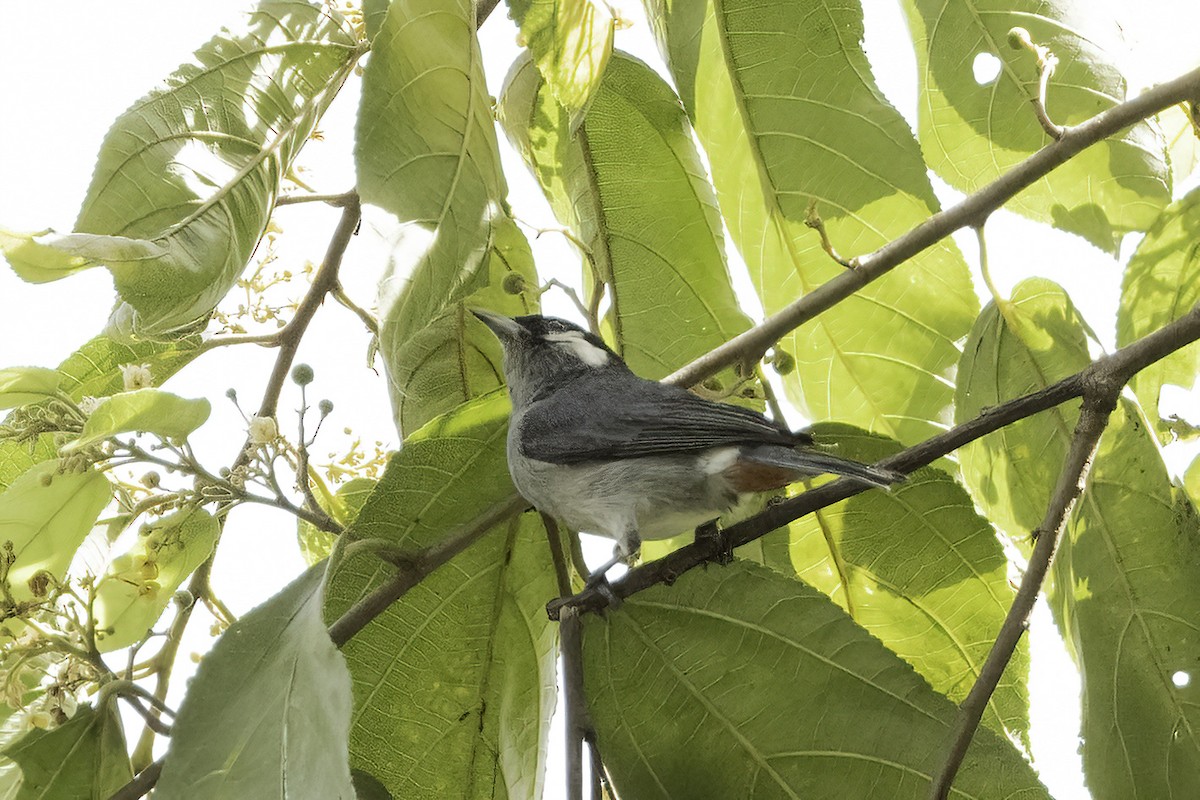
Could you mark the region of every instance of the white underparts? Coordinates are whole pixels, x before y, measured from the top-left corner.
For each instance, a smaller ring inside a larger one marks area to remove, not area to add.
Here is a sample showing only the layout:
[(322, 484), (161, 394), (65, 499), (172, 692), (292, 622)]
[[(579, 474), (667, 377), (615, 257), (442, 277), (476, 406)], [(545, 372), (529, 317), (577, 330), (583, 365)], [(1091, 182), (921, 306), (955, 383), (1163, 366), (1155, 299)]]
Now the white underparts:
[(603, 349), (587, 341), (581, 331), (568, 330), (564, 332), (548, 334), (544, 337), (548, 341), (560, 344), (566, 347), (580, 360), (589, 366), (598, 367), (603, 366), (609, 362), (609, 354)]

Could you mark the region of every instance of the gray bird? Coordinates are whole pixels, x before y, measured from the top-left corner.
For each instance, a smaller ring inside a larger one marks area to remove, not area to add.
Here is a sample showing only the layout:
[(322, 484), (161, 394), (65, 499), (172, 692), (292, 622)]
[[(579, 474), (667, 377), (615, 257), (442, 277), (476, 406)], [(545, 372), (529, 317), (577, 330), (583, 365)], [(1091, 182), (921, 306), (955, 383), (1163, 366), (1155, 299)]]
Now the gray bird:
[(604, 575), (610, 567), (637, 554), (642, 540), (666, 538), (707, 523), (732, 509), (748, 494), (781, 488), (802, 478), (831, 473), (881, 488), (904, 479), (904, 475), (811, 449), (812, 435), (783, 428), (753, 410), (707, 400), (678, 387), (640, 378), (599, 337), (561, 319), (536, 315), (511, 318), (478, 309), (472, 312), (492, 330), (503, 346), (505, 376), (513, 407), (507, 441), (507, 464), (516, 489), (537, 508), (576, 530), (615, 539), (614, 558), (593, 572), (587, 583), (606, 586)]

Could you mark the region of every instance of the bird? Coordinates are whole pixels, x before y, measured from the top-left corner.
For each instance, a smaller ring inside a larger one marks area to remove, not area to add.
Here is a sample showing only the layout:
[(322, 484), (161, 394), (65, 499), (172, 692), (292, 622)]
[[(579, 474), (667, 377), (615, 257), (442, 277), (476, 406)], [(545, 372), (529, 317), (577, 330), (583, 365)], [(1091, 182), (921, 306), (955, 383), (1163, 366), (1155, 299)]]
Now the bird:
[(822, 474), (840, 475), (873, 487), (887, 487), (904, 479), (903, 473), (871, 466), (814, 449), (811, 433), (793, 431), (751, 409), (705, 399), (685, 389), (640, 377), (597, 335), (561, 318), (538, 315), (509, 317), (481, 309), (471, 309), (503, 345), (503, 370), (512, 406), (506, 445), (508, 469), (517, 491), (535, 507), (577, 531), (601, 535), (615, 541), (613, 558), (590, 573), (586, 584), (613, 599), (606, 575), (619, 562), (629, 563), (639, 553), (642, 540), (666, 538), (710, 523), (751, 495), (776, 490), (801, 479)]

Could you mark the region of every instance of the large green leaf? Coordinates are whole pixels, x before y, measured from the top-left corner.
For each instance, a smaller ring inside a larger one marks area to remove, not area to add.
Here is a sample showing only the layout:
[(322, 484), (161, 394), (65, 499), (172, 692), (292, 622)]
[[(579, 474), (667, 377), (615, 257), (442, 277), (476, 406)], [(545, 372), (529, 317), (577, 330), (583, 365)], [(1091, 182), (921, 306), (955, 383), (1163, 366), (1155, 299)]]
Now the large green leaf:
[[(727, 568), (688, 572), (671, 587), (656, 587), (629, 599), (619, 613), (585, 620), (585, 690), (604, 760), (620, 795), (639, 798), (727, 797), (882, 798), (926, 798), (929, 779), (942, 759), (958, 710), (945, 698), (935, 693), (912, 669), (854, 623), (825, 596), (801, 582), (753, 564), (737, 562)], [(1049, 798), (1022, 757), (1007, 741), (985, 728), (977, 732), (955, 784), (956, 798)]]
[[(846, 257), (870, 251), (915, 226), (937, 208), (920, 150), (902, 118), (878, 91), (859, 43), (863, 34), (861, 8), (851, 0), (775, 5), (768, 11), (751, 0), (656, 0), (651, 11), (681, 97), (709, 156), (721, 209), (769, 314), (776, 311), (844, 270), (822, 251), (818, 234), (803, 224), (813, 200), (837, 249)], [(781, 346), (795, 355), (796, 369), (785, 382), (788, 392), (810, 418), (842, 421), (910, 443), (933, 435), (952, 394), (947, 377), (959, 355), (954, 342), (966, 333), (978, 306), (964, 262), (948, 239), (861, 290), (781, 341)]]
[(54, 396), (57, 392), (62, 378), (56, 370), (40, 367), (13, 367), (0, 370), (0, 409), (9, 409), (42, 401)]
[(302, 797), (354, 800), (347, 754), (347, 733), (351, 710), (350, 681), (344, 660), (330, 639), (322, 619), (324, 567), (311, 568), (273, 598), (233, 623), (201, 663), (174, 723), (170, 746), (155, 796), (161, 800), (184, 798), (191, 800)]
[[(396, 798), (524, 798), (540, 796), (549, 723), (555, 695), (554, 632), (543, 607), (556, 591), (545, 534), (532, 514), (500, 523), (475, 544), (424, 579), (343, 646), (354, 680), (355, 713), (351, 733), (351, 764), (377, 777)], [(500, 392), (469, 402), (411, 435), (402, 450), (393, 457), (379, 485), (359, 515), (349, 535), (388, 540), (408, 549), (428, 546), (491, 509), (512, 502), (513, 490), (505, 469), (506, 399)], [(374, 555), (347, 555), (331, 581), (327, 611), (332, 620), (392, 573)]]
[(750, 326), (737, 304), (726, 266), (721, 225), (714, 194), (690, 135), (689, 125), (674, 93), (647, 65), (620, 52), (613, 57), (581, 127), (572, 129), (568, 112), (557, 101), (528, 58), (519, 61), (510, 73), (501, 104), (501, 118), (508, 134), (532, 168), (559, 217), (587, 247), (592, 270), (608, 287), (614, 344), (635, 372), (657, 379)]
[[(113, 274), (121, 302), (111, 321), (115, 329), (146, 334), (167, 334), (202, 322), (234, 283), (264, 232), (282, 177), (353, 66), (360, 47), (348, 25), (324, 4), (290, 0), (263, 0), (236, 30), (224, 30), (203, 46), (160, 87), (136, 103), (115, 122), (102, 145), (92, 183), (71, 236), (39, 243), (17, 241), (11, 257), (21, 274), (32, 278), (21, 266), (32, 261), (42, 279), (92, 265), (105, 265)], [(59, 252), (57, 264), (46, 248)]]
[[(970, 192), (993, 180), (1028, 155), (1052, 141), (1039, 124), (1029, 101), (1038, 95), (1038, 74), (1035, 57), (1024, 49), (1014, 49), (1006, 42), (1009, 29), (1018, 26), (1027, 29), (1034, 42), (1048, 47), (1061, 59), (1048, 87), (1047, 112), (1058, 125), (1073, 126), (1125, 99), (1126, 83), (1113, 58), (1123, 49), (1116, 16), (1067, 0), (905, 0), (909, 21), (916, 43), (921, 100), (918, 104), (920, 140), (930, 167), (953, 187)], [(1152, 123), (1142, 122), (1078, 155), (1010, 201), (1008, 207), (1024, 215), (1080, 235), (1101, 249), (1115, 253), (1124, 232), (1148, 228), (1172, 194), (1163, 137)], [(972, 67), (980, 53), (1000, 59), (999, 76), (982, 86), (976, 79)]]
[(60, 472), (59, 460), (49, 460), (36, 465), (14, 480), (0, 496), (0, 544), (11, 543), (14, 560), (7, 574), (13, 599), (18, 602), (29, 601), (40, 595), (30, 585), (30, 579), (43, 569), (61, 581), (75, 552), (110, 499), (111, 489), (108, 481), (102, 473), (90, 469), (80, 472)]
[[(1186, 313), (1200, 300), (1200, 190), (1194, 190), (1181, 200), (1169, 207), (1148, 232), (1129, 261), (1125, 273), (1117, 321), (1117, 344), (1122, 347), (1156, 330)], [(1158, 416), (1159, 394), (1164, 383), (1191, 388), (1200, 365), (1200, 346), (1194, 343), (1145, 368), (1135, 376), (1132, 383), (1142, 407), (1158, 429), (1159, 437), (1165, 442), (1171, 438)]]
[[(984, 409), (1039, 390), (1084, 368), (1090, 361), (1084, 323), (1066, 293), (1052, 281), (1031, 278), (1015, 286), (1011, 299), (986, 306), (968, 337), (958, 373), (954, 421), (961, 423), (978, 416)], [(1070, 402), (1015, 423), (959, 449), (958, 453), (965, 483), (989, 519), (1018, 542), (1028, 546), (1030, 533), (1042, 523), (1078, 416), (1078, 402)]]
[(505, 188), (475, 28), (475, 5), (467, 0), (398, 0), (392, 3), (374, 42), (371, 58), (365, 71), (356, 142), (356, 163), (362, 199), (393, 213), (405, 225), (380, 291), (381, 326), (380, 347), (388, 367), (391, 394), (400, 431), (408, 433), (465, 400), (500, 385), (500, 349), (486, 328), (466, 311), (471, 305), (509, 314), (528, 313), (525, 298), (503, 292), (502, 279), (515, 271), (521, 280), (533, 281), (532, 258), (526, 241), (502, 207)]
[(146, 432), (165, 438), (183, 440), (206, 421), (211, 411), (211, 405), (206, 398), (188, 399), (158, 389), (146, 388), (116, 394), (104, 399), (88, 416), (79, 439), (69, 444), (64, 450), (78, 450), (119, 434), (133, 432)]
[(598, 86), (612, 52), (615, 23), (611, 9), (602, 10), (591, 0), (509, 0), (510, 15), (520, 28), (522, 39), (557, 102), (568, 111), (574, 124), (578, 123)]
[(1122, 400), (1102, 438), (1084, 494), (1079, 501), (1056, 567), (1056, 590), (1051, 599), (1065, 624), (1083, 674), (1083, 762), (1088, 784), (1096, 798), (1128, 798), (1132, 800), (1200, 797), (1200, 626), (1200, 518), (1183, 489), (1173, 485), (1146, 421), (1132, 401)]
[[(928, 466), (889, 490), (867, 492), (792, 522), (786, 535), (767, 536), (764, 562), (796, 576), (825, 593), (863, 627), (913, 666), (935, 689), (957, 702), (967, 697), (1015, 596), (1008, 578), (1008, 561), (991, 525), (976, 513), (971, 498), (955, 479), (942, 470)], [(983, 720), (998, 733), (1025, 738), (1028, 734), (1028, 645), (1022, 641), (990, 701)], [(871, 463), (901, 450), (897, 443), (838, 424), (819, 424), (812, 429), (819, 441), (838, 441), (840, 455)]]
[(104, 653), (129, 646), (143, 639), (165, 610), (177, 588), (212, 552), (220, 531), (218, 520), (202, 508), (190, 507), (157, 520), (139, 532), (139, 539), (129, 550), (113, 559), (106, 572), (98, 579), (94, 607), (97, 632), (96, 648)]
[(90, 706), (81, 706), (70, 720), (50, 731), (34, 730), (6, 747), (2, 754), (19, 765), (22, 776), (19, 790), (11, 796), (12, 800), (48, 800), (52, 798), (100, 800), (108, 798), (133, 777), (121, 722), (114, 699), (98, 710)]

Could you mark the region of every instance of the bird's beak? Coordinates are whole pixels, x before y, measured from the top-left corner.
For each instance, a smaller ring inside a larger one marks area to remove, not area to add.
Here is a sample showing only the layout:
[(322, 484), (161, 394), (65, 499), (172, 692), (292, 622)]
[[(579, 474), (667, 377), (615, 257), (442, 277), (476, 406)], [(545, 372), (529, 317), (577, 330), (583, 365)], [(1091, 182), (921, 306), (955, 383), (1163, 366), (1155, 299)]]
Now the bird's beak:
[(483, 322), (497, 337), (503, 343), (515, 340), (524, 329), (520, 324), (511, 318), (498, 314), (480, 309), (471, 309), (471, 313)]

